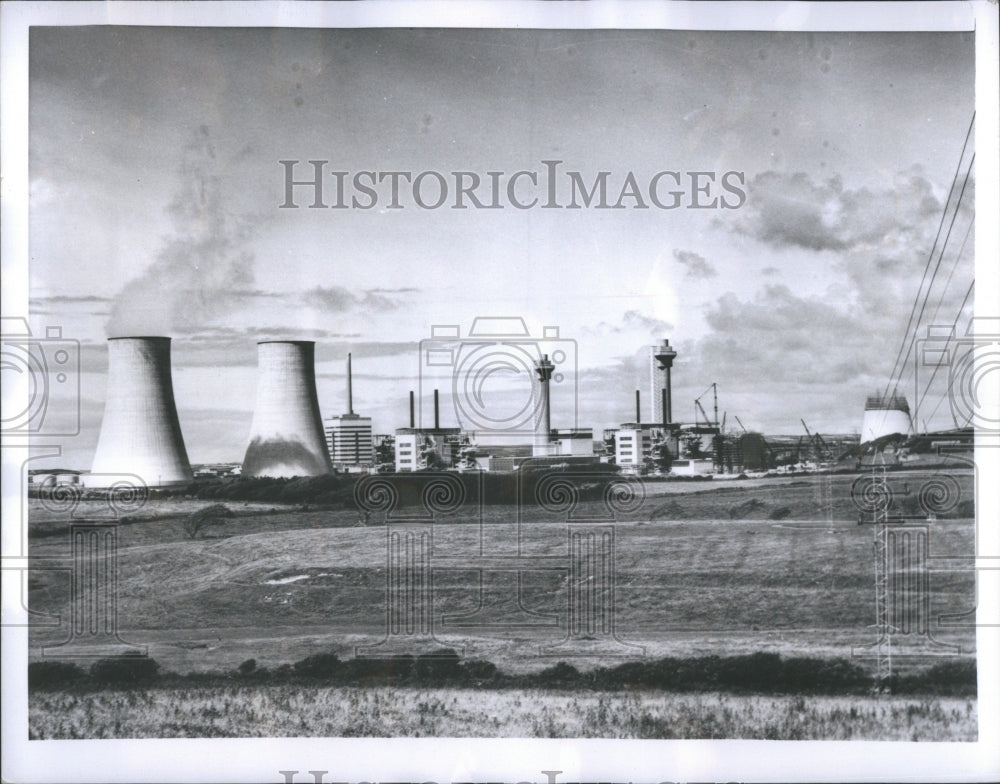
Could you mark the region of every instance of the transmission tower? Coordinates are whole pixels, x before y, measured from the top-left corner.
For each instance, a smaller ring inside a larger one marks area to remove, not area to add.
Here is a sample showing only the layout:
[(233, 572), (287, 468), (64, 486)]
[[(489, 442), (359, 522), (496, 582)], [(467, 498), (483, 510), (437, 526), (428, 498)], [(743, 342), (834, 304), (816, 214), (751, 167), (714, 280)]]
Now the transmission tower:
[(889, 614), (889, 590), (888, 519), (889, 499), (885, 465), (877, 466), (873, 465), (872, 489), (876, 502), (872, 504), (873, 546), (875, 566), (875, 596), (877, 641), (875, 645), (876, 665), (875, 687), (878, 692), (886, 691), (891, 683), (892, 671), (892, 634), (893, 630)]
[(865, 648), (874, 653), (876, 668), (873, 689), (879, 693), (889, 691), (892, 677), (892, 639), (897, 630), (894, 625), (893, 604), (893, 575), (894, 563), (892, 555), (893, 542), (890, 531), (892, 522), (900, 522), (902, 518), (890, 518), (892, 494), (887, 481), (886, 465), (883, 461), (873, 463), (871, 477), (858, 477), (852, 490), (852, 497), (861, 512), (858, 525), (871, 525), (873, 530), (873, 550), (875, 573), (875, 616), (876, 640), (874, 644)]

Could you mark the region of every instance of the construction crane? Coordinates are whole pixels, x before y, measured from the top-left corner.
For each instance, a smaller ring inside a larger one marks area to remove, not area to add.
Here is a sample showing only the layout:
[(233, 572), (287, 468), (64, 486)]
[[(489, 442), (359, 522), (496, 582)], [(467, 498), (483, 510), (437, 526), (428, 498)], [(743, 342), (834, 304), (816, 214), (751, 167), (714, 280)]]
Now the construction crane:
[(812, 433), (804, 421), (804, 419), (799, 418), (805, 430), (807, 438), (813, 449), (817, 463), (828, 462), (833, 459), (832, 452), (822, 437), (818, 432)]
[(744, 433), (745, 433), (749, 432), (738, 416), (734, 414), (734, 417), (736, 421), (739, 425)]
[[(707, 426), (719, 426), (718, 411), (718, 407), (717, 386), (716, 382), (712, 382), (712, 384), (700, 395), (694, 400), (698, 411), (699, 409), (705, 418)], [(710, 421), (700, 402), (701, 397), (708, 393), (710, 389), (713, 394), (713, 409), (714, 417)], [(697, 410), (696, 412), (696, 426), (697, 424)]]
[(708, 416), (699, 399), (695, 399), (696, 410), (695, 419), (695, 425), (697, 426), (699, 423), (697, 413), (699, 410), (704, 418), (706, 425), (710, 427), (712, 426), (712, 422), (710, 421)]

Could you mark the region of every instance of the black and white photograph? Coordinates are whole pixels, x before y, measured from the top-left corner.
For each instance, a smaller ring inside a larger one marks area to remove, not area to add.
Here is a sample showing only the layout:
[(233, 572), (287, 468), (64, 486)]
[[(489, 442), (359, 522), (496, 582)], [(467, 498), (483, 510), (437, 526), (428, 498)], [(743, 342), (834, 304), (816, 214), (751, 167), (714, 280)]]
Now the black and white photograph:
[[(508, 21), (494, 4), (392, 4), (370, 19), (363, 4), (140, 4), (31, 16), (64, 4), (5, 4), (3, 330), (4, 675), (20, 679), (4, 703), (5, 780), (406, 780), (601, 780), (986, 777), (1000, 772), (988, 739), (997, 729), (997, 470), (1000, 441), (996, 103), (997, 5), (930, 3), (908, 25), (826, 4), (694, 4), (593, 5), (514, 4)], [(198, 748), (182, 763), (172, 749)]]

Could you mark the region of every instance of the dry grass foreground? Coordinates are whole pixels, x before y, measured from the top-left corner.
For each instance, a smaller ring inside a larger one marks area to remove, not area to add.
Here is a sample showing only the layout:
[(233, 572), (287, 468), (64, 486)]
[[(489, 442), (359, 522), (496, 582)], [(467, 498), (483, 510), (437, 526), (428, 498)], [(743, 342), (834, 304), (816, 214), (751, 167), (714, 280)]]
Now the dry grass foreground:
[(92, 693), (35, 692), (30, 696), (29, 731), (31, 739), (126, 738), (299, 737), (499, 737), (822, 740), (977, 741), (976, 700), (959, 698), (784, 696), (634, 692), (569, 694), (545, 690), (483, 691), (479, 690), (236, 685), (211, 689), (154, 689)]

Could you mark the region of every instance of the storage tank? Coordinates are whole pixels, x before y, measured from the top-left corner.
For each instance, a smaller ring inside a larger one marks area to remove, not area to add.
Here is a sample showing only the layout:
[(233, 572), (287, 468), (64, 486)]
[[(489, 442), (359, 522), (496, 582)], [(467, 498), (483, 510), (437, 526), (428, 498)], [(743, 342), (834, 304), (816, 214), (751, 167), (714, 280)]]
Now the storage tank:
[(326, 445), (316, 389), (314, 358), (315, 344), (311, 341), (260, 341), (258, 345), (258, 376), (256, 402), (248, 447), (243, 462), (242, 472), (244, 476), (276, 477), (315, 476), (332, 473), (332, 466)]
[(105, 410), (90, 476), (84, 480), (88, 487), (111, 487), (123, 477), (131, 483), (137, 475), (150, 487), (186, 483), (193, 478), (180, 427), (173, 394), (170, 355), (171, 337), (112, 337), (108, 341), (108, 376)]

